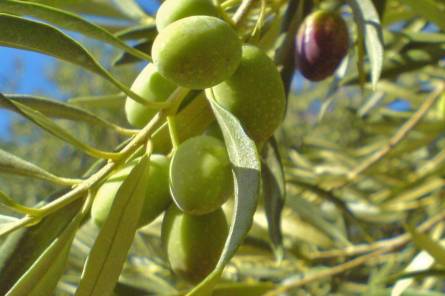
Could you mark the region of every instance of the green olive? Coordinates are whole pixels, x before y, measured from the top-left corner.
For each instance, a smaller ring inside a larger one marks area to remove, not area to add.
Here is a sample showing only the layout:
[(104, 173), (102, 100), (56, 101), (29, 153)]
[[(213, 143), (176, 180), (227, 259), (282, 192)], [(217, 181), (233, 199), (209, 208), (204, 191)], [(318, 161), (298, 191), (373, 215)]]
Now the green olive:
[(157, 66), (159, 73), (167, 79), (182, 87), (193, 89), (204, 89), (215, 85), (223, 81), (232, 75), (238, 67), (241, 56), (241, 41), (232, 27), (223, 21), (215, 17), (209, 16), (191, 16), (179, 20), (169, 25), (159, 33), (153, 43), (152, 52), (153, 61)]
[(202, 215), (213, 211), (217, 209), (232, 195), (233, 189), (233, 179), (230, 162), (223, 142), (214, 137), (206, 136), (198, 136), (189, 139), (179, 146), (173, 156), (170, 167), (170, 185), (172, 196), (174, 201), (180, 209), (189, 214)]
[[(166, 101), (170, 95), (176, 88), (175, 84), (167, 80), (158, 73), (154, 64), (149, 64), (142, 70), (135, 80), (130, 89), (133, 91), (144, 99), (149, 102), (153, 102)], [(147, 124), (149, 120), (153, 117), (157, 110), (146, 107), (130, 98), (127, 97), (125, 106), (125, 110), (128, 122), (135, 127), (141, 128)]]
[(219, 12), (212, 0), (167, 0), (162, 3), (156, 15), (156, 26), (159, 32), (172, 23), (180, 19), (187, 17), (201, 15), (219, 17)]
[(242, 57), (240, 65), (234, 74), (228, 79), (212, 88), (211, 91), (214, 95), (217, 102), (236, 116), (240, 121), (249, 136), (256, 142), (264, 142), (270, 137), (283, 120), (285, 109), (285, 94), (283, 84), (280, 76), (273, 61), (260, 49), (251, 45), (244, 45), (242, 51)]
[[(168, 182), (168, 175), (169, 161), (164, 155), (152, 155), (150, 159), (150, 164), (147, 168), (149, 171), (149, 175), (146, 181), (146, 191), (144, 204), (138, 225), (141, 227), (149, 223), (159, 216), (168, 206), (171, 201)], [(139, 159), (135, 159), (126, 166), (112, 175), (105, 183), (101, 185), (97, 192), (92, 206), (92, 210), (91, 214), (94, 222), (99, 226), (103, 225), (109, 213), (116, 194), (123, 182), (128, 176), (132, 169), (136, 164)]]
[(221, 209), (208, 214), (199, 216), (189, 215), (180, 211), (174, 204), (167, 211), (164, 217), (161, 232), (161, 237), (163, 245), (166, 251), (169, 262), (172, 269), (175, 273), (189, 282), (196, 283), (200, 281), (208, 275), (215, 267), (222, 252), (228, 233), (228, 225), (224, 214)]

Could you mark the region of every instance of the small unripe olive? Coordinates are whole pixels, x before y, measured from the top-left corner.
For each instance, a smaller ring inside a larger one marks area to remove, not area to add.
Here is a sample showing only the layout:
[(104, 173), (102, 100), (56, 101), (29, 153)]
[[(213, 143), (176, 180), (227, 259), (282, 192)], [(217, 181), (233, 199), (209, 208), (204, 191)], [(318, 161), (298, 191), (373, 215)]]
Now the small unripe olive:
[(332, 75), (340, 64), (342, 60), (347, 54), (349, 42), (349, 36), (347, 26), (345, 22), (340, 15), (334, 12), (321, 10), (310, 14), (304, 21), (299, 29), (296, 40), (296, 44), (297, 54), (296, 59), (297, 65), (303, 76), (312, 81), (320, 81)]
[[(166, 79), (158, 73), (154, 64), (148, 64), (140, 73), (135, 80), (130, 89), (133, 91), (144, 99), (149, 102), (159, 102), (166, 101), (170, 95), (175, 89), (176, 85)], [(125, 107), (126, 116), (129, 123), (136, 127), (141, 128), (147, 124), (149, 120), (153, 117), (157, 110), (146, 107), (130, 98), (127, 96)]]
[[(152, 155), (150, 159), (150, 163), (147, 167), (148, 171), (148, 177), (145, 181), (146, 189), (145, 199), (138, 225), (140, 227), (149, 223), (159, 216), (168, 206), (171, 202), (168, 181), (169, 160), (164, 155)], [(97, 192), (92, 206), (91, 215), (95, 223), (99, 226), (103, 225), (109, 214), (113, 202), (120, 187), (131, 171), (139, 159), (135, 159), (126, 166), (112, 175), (105, 183), (101, 185)]]
[(223, 21), (215, 17), (209, 16), (193, 16), (181, 19), (169, 25), (160, 32), (153, 43), (152, 52), (153, 61), (157, 66), (159, 73), (176, 84), (183, 87), (193, 89), (204, 89), (220, 83), (234, 73), (239, 64), (241, 56), (241, 41), (232, 27)]
[(197, 283), (207, 276), (215, 267), (222, 252), (228, 233), (228, 225), (223, 211), (220, 209), (208, 214), (199, 216), (189, 215), (180, 211), (174, 204), (166, 212), (163, 221), (161, 233), (162, 244), (166, 251), (169, 263), (173, 271), (182, 278), (192, 283)]
[(156, 15), (156, 26), (159, 32), (172, 23), (180, 19), (187, 17), (201, 15), (219, 17), (219, 13), (217, 8), (212, 0), (167, 0), (162, 3)]
[(219, 208), (231, 195), (233, 191), (233, 179), (230, 162), (227, 153), (226, 149), (222, 141), (216, 138), (208, 136), (198, 136), (189, 139), (183, 143), (179, 145), (172, 159), (170, 167), (170, 186), (173, 199), (177, 206), (183, 211), (190, 214), (201, 215), (211, 212)]
[(228, 79), (212, 88), (216, 101), (238, 118), (249, 136), (256, 142), (262, 142), (268, 139), (279, 125), (283, 119), (285, 110), (285, 94), (283, 84), (280, 76), (273, 61), (260, 49), (251, 45), (245, 45), (242, 49), (242, 58), (239, 66), (235, 73)]

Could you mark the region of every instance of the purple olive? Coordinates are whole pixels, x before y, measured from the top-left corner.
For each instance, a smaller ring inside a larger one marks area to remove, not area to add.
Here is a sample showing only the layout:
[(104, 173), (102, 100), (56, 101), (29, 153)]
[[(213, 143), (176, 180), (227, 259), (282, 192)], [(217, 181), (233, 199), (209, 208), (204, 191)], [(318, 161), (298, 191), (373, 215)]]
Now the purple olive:
[(306, 17), (301, 26), (296, 37), (296, 63), (303, 76), (309, 80), (314, 81), (320, 81), (332, 75), (343, 59), (347, 55), (349, 41), (349, 37), (347, 25), (340, 15), (334, 12), (321, 10), (313, 13)]

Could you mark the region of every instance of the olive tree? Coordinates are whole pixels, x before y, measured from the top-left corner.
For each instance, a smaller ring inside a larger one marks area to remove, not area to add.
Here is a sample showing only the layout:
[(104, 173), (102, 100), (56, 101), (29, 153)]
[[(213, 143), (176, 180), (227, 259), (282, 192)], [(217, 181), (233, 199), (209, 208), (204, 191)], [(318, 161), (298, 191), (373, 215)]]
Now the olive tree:
[[(443, 57), (445, 50), (444, 4), (440, 1), (300, 0), (165, 0), (153, 16), (142, 10), (134, 1), (31, 1), (3, 0), (0, 4), (0, 45), (47, 54), (63, 62), (52, 79), (73, 93), (84, 87), (85, 94), (67, 101), (31, 95), (0, 93), (0, 106), (24, 118), (33, 128), (33, 143), (3, 144), (0, 153), (2, 214), (0, 228), (0, 293), (7, 295), (177, 295), (352, 295), (359, 294), (382, 295), (441, 295), (445, 250), (441, 244), (445, 216), (443, 212), (445, 107)], [(30, 126), (20, 120), (13, 135)], [(110, 18), (116, 22), (99, 24), (99, 17)], [(106, 45), (113, 50), (105, 54), (97, 49)], [(402, 109), (391, 103), (402, 101), (409, 107)]]

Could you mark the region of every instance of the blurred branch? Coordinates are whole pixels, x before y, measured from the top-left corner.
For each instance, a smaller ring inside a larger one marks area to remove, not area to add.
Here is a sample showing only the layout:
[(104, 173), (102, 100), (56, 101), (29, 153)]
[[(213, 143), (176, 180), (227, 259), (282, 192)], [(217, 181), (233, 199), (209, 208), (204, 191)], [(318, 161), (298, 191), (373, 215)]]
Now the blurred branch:
[(440, 83), (438, 87), (429, 95), (417, 111), (412, 115), (410, 119), (403, 124), (400, 128), (391, 138), (385, 146), (376, 152), (363, 162), (350, 172), (347, 176), (347, 180), (331, 189), (339, 189), (345, 186), (354, 181), (364, 172), (372, 167), (380, 161), (393, 149), (402, 141), (406, 138), (411, 131), (415, 128), (428, 112), (435, 104), (441, 96), (445, 89), (445, 83)]
[[(385, 248), (390, 248), (392, 249), (400, 247), (410, 242), (412, 237), (407, 233), (401, 235), (391, 239), (382, 240), (372, 244), (361, 245), (357, 245), (338, 250), (334, 250), (323, 252), (308, 254), (309, 258), (313, 260), (318, 259), (337, 257), (353, 256), (373, 251), (378, 249)], [(422, 233), (427, 231), (437, 224), (445, 219), (445, 212), (441, 212), (434, 216), (423, 223), (417, 227), (417, 230)]]

